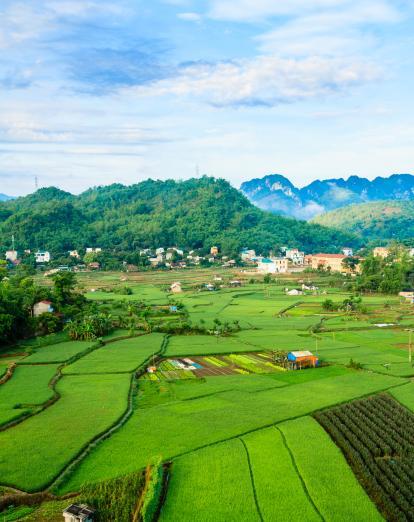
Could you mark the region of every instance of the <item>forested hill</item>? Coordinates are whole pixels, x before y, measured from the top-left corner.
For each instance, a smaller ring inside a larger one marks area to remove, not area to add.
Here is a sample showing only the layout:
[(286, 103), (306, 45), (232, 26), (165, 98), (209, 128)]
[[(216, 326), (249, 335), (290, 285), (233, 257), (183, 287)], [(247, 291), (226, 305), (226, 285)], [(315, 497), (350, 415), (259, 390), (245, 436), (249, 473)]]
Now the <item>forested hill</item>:
[(138, 248), (177, 245), (184, 247), (206, 249), (216, 243), (224, 253), (234, 253), (244, 246), (255, 248), (260, 252), (283, 245), (296, 246), (311, 252), (318, 250), (335, 250), (344, 245), (354, 245), (358, 242), (348, 234), (292, 219), (270, 214), (255, 207), (237, 190), (224, 180), (207, 177), (185, 181), (159, 181), (149, 180), (130, 186), (116, 184), (91, 189), (78, 196), (53, 188), (43, 188), (33, 194), (0, 204), (0, 238), (3, 249), (10, 247), (11, 235), (14, 234), (17, 248), (46, 249), (56, 253), (62, 253), (70, 249), (91, 246), (128, 251)]
[(410, 240), (414, 239), (414, 201), (383, 201), (349, 206), (326, 213), (314, 219), (313, 223), (329, 226), (355, 234), (367, 240)]

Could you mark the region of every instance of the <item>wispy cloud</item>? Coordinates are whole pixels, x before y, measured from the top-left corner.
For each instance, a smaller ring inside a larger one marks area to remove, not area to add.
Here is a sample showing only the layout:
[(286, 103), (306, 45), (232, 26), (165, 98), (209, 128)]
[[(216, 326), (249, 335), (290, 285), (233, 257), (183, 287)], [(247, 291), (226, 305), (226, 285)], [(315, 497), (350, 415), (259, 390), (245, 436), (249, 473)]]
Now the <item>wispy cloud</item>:
[(400, 21), (402, 17), (401, 13), (387, 2), (362, 0), (361, 2), (341, 6), (334, 10), (324, 10), (295, 17), (279, 24), (271, 30), (261, 35), (256, 39), (260, 42), (262, 51), (269, 52), (277, 52), (282, 55), (331, 55), (364, 54), (375, 45), (378, 39), (376, 31), (377, 27), (383, 25), (387, 26)]
[(178, 18), (182, 20), (191, 22), (200, 23), (202, 19), (202, 17), (200, 14), (193, 12), (181, 12), (183, 13), (178, 13)]
[(251, 60), (242, 60), (209, 64), (193, 64), (181, 68), (177, 76), (156, 82), (146, 87), (137, 88), (133, 91), (140, 95), (155, 96), (170, 94), (187, 97), (197, 97), (216, 107), (234, 106), (271, 106), (328, 95), (359, 84), (377, 79), (379, 72), (376, 67), (366, 63), (349, 63), (331, 59), (316, 58), (296, 59), (283, 59), (272, 56), (260, 56)]
[[(137, 85), (165, 76), (162, 58), (167, 49), (166, 44), (158, 39), (139, 37), (134, 25), (136, 14), (127, 0), (115, 3), (110, 0), (92, 1), (68, 0), (64, 1), (52, 0), (17, 2), (6, 0), (0, 11), (0, 47), (7, 51), (0, 66), (0, 87), (8, 88), (28, 86), (31, 82), (52, 79), (55, 85), (59, 83), (67, 89), (94, 91), (98, 93), (114, 90), (123, 85)], [(31, 75), (27, 74), (30, 64), (36, 64), (32, 66)], [(10, 73), (13, 66), (14, 74)]]
[(247, 22), (254, 22), (263, 20), (271, 17), (301, 15), (304, 13), (313, 11), (316, 9), (325, 9), (340, 6), (349, 3), (349, 0), (291, 0), (287, 1), (269, 0), (211, 0), (209, 12), (209, 16), (215, 19), (228, 21)]

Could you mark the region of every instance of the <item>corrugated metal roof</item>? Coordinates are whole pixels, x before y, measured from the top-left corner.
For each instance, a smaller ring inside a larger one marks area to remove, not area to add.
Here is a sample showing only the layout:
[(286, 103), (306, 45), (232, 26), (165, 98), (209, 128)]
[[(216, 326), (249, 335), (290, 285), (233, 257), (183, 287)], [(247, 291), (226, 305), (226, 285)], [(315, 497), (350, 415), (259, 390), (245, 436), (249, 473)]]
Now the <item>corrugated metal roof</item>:
[(309, 351), (291, 351), (293, 352), (289, 352), (296, 357), (302, 357), (313, 356), (313, 353)]

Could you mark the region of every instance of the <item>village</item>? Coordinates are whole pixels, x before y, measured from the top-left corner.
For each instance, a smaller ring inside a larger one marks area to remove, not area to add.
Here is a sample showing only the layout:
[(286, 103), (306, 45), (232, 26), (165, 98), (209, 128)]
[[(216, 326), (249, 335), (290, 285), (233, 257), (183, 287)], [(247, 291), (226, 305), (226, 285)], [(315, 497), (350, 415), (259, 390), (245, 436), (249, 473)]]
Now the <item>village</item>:
[[(222, 254), (218, 246), (212, 245), (208, 254), (204, 254), (199, 250), (188, 250), (174, 246), (170, 247), (144, 248), (136, 252), (140, 263), (131, 263), (126, 260), (119, 259), (119, 268), (126, 272), (134, 272), (153, 269), (181, 269), (197, 267), (219, 266), (225, 268), (243, 267), (260, 274), (286, 274), (314, 270), (354, 275), (360, 272), (360, 265), (364, 258), (357, 254), (349, 247), (343, 247), (340, 253), (324, 253), (308, 254), (296, 248), (280, 247), (275, 255), (272, 251), (266, 256), (257, 254), (254, 249), (243, 248), (235, 258)], [(76, 272), (114, 269), (113, 263), (107, 268), (107, 259), (115, 254), (100, 247), (87, 247), (82, 250), (73, 250), (67, 251), (65, 256), (54, 256), (50, 251), (44, 250), (33, 251), (26, 249), (21, 252), (15, 249), (13, 240), (13, 248), (5, 251), (5, 257), (10, 269), (31, 259), (35, 267), (43, 271), (46, 276), (61, 271), (72, 271)], [(389, 247), (377, 246), (370, 250), (375, 257), (387, 258), (391, 251)], [(399, 247), (411, 257), (414, 257), (414, 248)]]

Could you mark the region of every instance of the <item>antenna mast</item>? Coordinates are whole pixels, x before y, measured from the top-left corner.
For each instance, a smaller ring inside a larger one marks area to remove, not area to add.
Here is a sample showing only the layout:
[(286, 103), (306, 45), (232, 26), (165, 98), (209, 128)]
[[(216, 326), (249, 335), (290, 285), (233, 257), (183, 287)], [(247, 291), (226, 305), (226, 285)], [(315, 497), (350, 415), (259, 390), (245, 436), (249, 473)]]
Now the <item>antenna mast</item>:
[(39, 177), (35, 176), (35, 189), (38, 190), (38, 178)]

